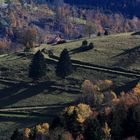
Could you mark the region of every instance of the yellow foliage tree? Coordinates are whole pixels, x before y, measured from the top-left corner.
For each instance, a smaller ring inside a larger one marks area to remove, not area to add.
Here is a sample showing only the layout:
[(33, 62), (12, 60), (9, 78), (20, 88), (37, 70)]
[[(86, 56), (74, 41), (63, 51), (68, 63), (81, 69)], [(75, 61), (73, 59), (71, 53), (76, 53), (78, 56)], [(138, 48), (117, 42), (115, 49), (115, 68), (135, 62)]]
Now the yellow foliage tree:
[(39, 134), (47, 134), (49, 130), (49, 124), (48, 123), (44, 123), (42, 124), (36, 125), (36, 133)]
[(112, 85), (113, 87), (113, 82), (110, 80), (100, 80), (96, 82), (96, 86), (97, 84), (98, 86), (99, 87), (101, 91), (109, 89), (111, 89)]
[(117, 98), (117, 96), (115, 92), (111, 91), (110, 96), (111, 100), (116, 100)]
[(75, 107), (75, 111), (77, 115), (77, 118), (76, 118), (79, 123), (83, 123), (91, 114), (92, 112), (90, 106), (85, 104), (79, 104)]
[(111, 130), (106, 122), (105, 123), (105, 124), (103, 128), (102, 129), (106, 139), (110, 138), (111, 134), (110, 135)]
[(68, 107), (65, 109), (65, 113), (70, 116), (73, 115), (75, 115), (76, 121), (79, 123), (84, 123), (87, 118), (90, 117), (91, 113), (92, 115), (92, 111), (89, 105), (80, 103), (81, 104), (79, 104), (76, 106), (72, 106)]
[(26, 138), (29, 138), (31, 131), (31, 129), (29, 128), (25, 128), (23, 132), (23, 136)]
[(132, 89), (132, 90), (135, 95), (140, 95), (140, 81), (136, 86), (136, 87)]
[(68, 116), (69, 114), (69, 116), (73, 114), (75, 107), (76, 106), (70, 106), (66, 108), (65, 107), (65, 112), (66, 112)]

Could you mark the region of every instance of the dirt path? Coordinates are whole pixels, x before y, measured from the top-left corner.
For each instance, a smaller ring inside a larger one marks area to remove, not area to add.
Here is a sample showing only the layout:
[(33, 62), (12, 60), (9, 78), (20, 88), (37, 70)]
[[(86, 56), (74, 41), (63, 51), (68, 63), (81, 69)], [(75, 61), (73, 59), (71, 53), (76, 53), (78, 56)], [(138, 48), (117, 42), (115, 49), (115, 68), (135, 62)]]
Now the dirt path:
[(0, 112), (4, 112), (5, 110), (5, 112), (10, 111), (25, 111), (32, 110), (45, 109), (51, 109), (58, 108), (62, 108), (68, 105), (68, 103), (66, 104), (60, 104), (52, 105), (38, 106), (34, 106), (22, 107), (18, 107), (4, 108), (0, 108)]

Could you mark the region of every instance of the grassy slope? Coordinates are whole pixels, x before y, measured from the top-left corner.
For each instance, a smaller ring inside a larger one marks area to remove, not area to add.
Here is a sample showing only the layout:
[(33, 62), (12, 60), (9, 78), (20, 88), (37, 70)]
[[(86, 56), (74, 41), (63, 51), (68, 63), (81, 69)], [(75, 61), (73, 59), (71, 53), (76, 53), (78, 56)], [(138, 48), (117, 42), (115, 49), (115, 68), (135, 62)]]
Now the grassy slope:
[[(63, 82), (57, 82), (56, 78), (54, 74), (54, 66), (48, 64), (48, 69), (47, 76), (42, 79), (42, 81), (39, 85), (35, 86), (30, 86), (29, 87), (28, 82), (31, 81), (28, 77), (28, 70), (31, 59), (26, 57), (22, 57), (12, 54), (8, 54), (10, 55), (1, 56), (0, 59), (0, 68), (3, 72), (2, 73), (2, 77), (4, 77), (7, 79), (12, 79), (10, 80), (6, 80), (0, 79), (0, 108), (9, 107), (14, 107), (35, 106), (44, 106), (42, 105), (48, 106), (49, 104), (50, 108), (54, 104), (59, 107), (60, 104), (72, 102), (73, 101), (79, 97), (78, 93), (71, 94), (70, 92), (58, 90), (53, 88), (49, 88), (48, 86), (50, 81), (50, 78), (53, 83), (52, 85), (60, 84)], [(10, 114), (6, 115), (7, 114), (0, 113), (0, 139), (7, 138), (15, 128), (22, 128), (26, 126), (31, 126), (42, 121), (37, 115), (36, 119), (37, 120), (34, 120), (30, 119), (28, 122), (27, 118), (29, 118), (28, 114), (23, 116), (15, 114), (15, 115)], [(50, 120), (50, 118), (49, 114), (54, 114), (55, 115), (61, 109), (57, 108), (55, 110), (53, 109), (41, 109), (36, 111), (46, 115), (46, 121)], [(17, 83), (21, 81), (26, 81), (27, 83), (23, 84), (19, 83)], [(33, 112), (29, 109), (29, 113)]]
[[(56, 89), (50, 88), (50, 85), (57, 85), (62, 83), (58, 83), (54, 73), (54, 68), (55, 67), (48, 64), (48, 69), (47, 76), (42, 79), (42, 81), (39, 85), (35, 86), (29, 86), (27, 82), (28, 82), (32, 81), (28, 78), (28, 70), (30, 62), (31, 59), (24, 57), (20, 57), (13, 54), (12, 55), (4, 56), (5, 57), (0, 57), (0, 67), (3, 71), (2, 73), (3, 77), (5, 77), (16, 81), (7, 81), (0, 80), (0, 98), (1, 96), (0, 103), (0, 107), (6, 107), (33, 106), (43, 105), (54, 104), (58, 104), (63, 103), (64, 99), (66, 103), (69, 102), (73, 101), (73, 98), (76, 98), (77, 95), (73, 94), (73, 95), (63, 91), (60, 94), (60, 91)], [(17, 83), (15, 83), (19, 81), (24, 81), (26, 82), (25, 84)], [(52, 81), (52, 84), (49, 82)]]
[[(48, 84), (51, 80), (53, 82), (52, 85), (63, 85), (64, 81), (59, 79), (55, 75), (55, 64), (48, 62), (47, 65), (48, 65), (47, 76), (42, 79), (42, 83), (36, 86), (28, 86), (8, 81), (4, 81), (0, 80), (0, 107), (9, 107), (34, 106), (51, 105), (56, 104), (56, 106), (62, 103), (68, 103), (73, 101), (81, 95), (75, 92), (72, 93), (67, 91), (58, 90), (53, 88), (48, 88)], [(123, 52), (124, 49), (130, 49), (135, 47), (140, 44), (140, 36), (130, 36), (130, 34), (119, 34), (119, 35), (104, 37), (100, 37), (93, 39), (88, 40), (95, 43), (96, 48), (93, 50), (81, 53), (73, 54), (72, 57), (73, 59), (77, 59), (82, 61), (89, 62), (94, 64), (110, 66), (117, 62), (120, 59), (116, 58), (114, 61), (111, 57)], [(14, 54), (8, 54), (10, 55), (0, 57), (0, 68), (3, 72), (3, 76), (7, 78), (12, 79), (16, 81), (20, 81), (22, 80), (27, 82), (31, 80), (28, 77), (28, 70), (31, 59), (30, 58), (18, 56)], [(70, 86), (75, 87), (80, 89), (80, 85), (84, 79), (89, 79), (93, 81), (101, 79), (111, 79), (116, 83), (114, 84), (119, 84), (133, 80), (133, 79), (126, 77), (113, 74), (109, 74), (101, 72), (93, 71), (81, 68), (76, 68), (73, 74), (69, 76), (65, 83), (66, 86)], [(0, 139), (12, 132), (14, 128), (18, 127), (21, 128), (32, 125), (38, 123), (39, 118), (37, 117), (36, 121), (29, 121), (31, 120), (25, 122), (23, 116), (15, 115), (16, 116), (11, 115), (7, 118), (2, 117), (7, 115), (1, 113), (0, 118)], [(59, 55), (62, 50), (66, 47), (70, 50), (76, 48), (81, 45), (81, 39), (80, 41), (70, 42), (62, 45), (58, 45), (53, 47), (56, 54)], [(56, 108), (55, 110), (41, 109), (36, 112), (46, 115), (46, 121), (50, 119), (49, 114), (54, 114), (61, 110)], [(136, 63), (130, 67), (139, 69), (140, 66)], [(47, 46), (48, 48), (52, 48), (52, 46)], [(33, 111), (29, 111), (30, 114)], [(29, 117), (25, 115), (24, 117)], [(18, 116), (18, 120), (16, 119)], [(46, 46), (41, 47), (47, 47)]]
[[(103, 37), (99, 37), (91, 39), (87, 39), (89, 43), (90, 42), (93, 42), (95, 46), (95, 49), (89, 51), (78, 53), (73, 54), (71, 55), (72, 59), (80, 60), (81, 61), (88, 62), (93, 64), (116, 67), (122, 66), (120, 67), (127, 69), (136, 70), (140, 70), (140, 65), (138, 57), (135, 58), (135, 62), (132, 63), (129, 58), (130, 58), (129, 53), (127, 53), (124, 55), (116, 56), (122, 53), (126, 53), (124, 52), (129, 49), (135, 49), (133, 48), (140, 46), (140, 36), (132, 36), (131, 33), (124, 33), (122, 34), (112, 35)], [(59, 56), (60, 52), (65, 48), (66, 48), (69, 50), (71, 50), (80, 47), (82, 40), (80, 40), (78, 41), (68, 42), (68, 43), (60, 45), (57, 45), (53, 47), (48, 45), (49, 46), (44, 45), (41, 47), (53, 48), (55, 53), (55, 54)], [(134, 56), (136, 56), (133, 50), (132, 51), (132, 55), (131, 53), (132, 58), (132, 60)], [(120, 64), (121, 61), (121, 65)]]
[[(47, 89), (47, 81), (54, 81), (55, 84), (63, 85), (63, 81), (56, 78), (55, 73), (55, 69), (53, 65), (48, 63), (48, 69), (47, 76), (44, 78), (45, 82), (36, 87), (30, 87), (18, 84), (12, 85), (12, 84), (0, 82), (0, 92), (1, 100), (0, 105), (1, 107), (16, 106), (31, 106), (36, 105), (34, 106), (40, 105), (55, 104), (63, 103), (64, 99), (66, 99), (65, 102), (70, 102), (78, 96), (74, 94), (69, 94), (65, 91), (61, 91), (61, 95), (59, 90)], [(118, 63), (120, 61), (118, 57), (112, 59), (112, 57), (124, 52), (125, 49), (129, 49), (134, 48), (140, 44), (140, 36), (131, 36), (130, 33), (125, 33), (123, 34), (113, 35), (105, 37), (98, 37), (94, 39), (89, 39), (88, 42), (94, 42), (95, 46), (95, 49), (88, 51), (71, 55), (71, 58), (95, 64), (102, 65), (111, 66)], [(4, 69), (3, 75), (7, 78), (19, 80), (30, 81), (28, 78), (28, 70), (30, 62), (30, 58), (18, 56), (12, 54), (9, 55), (0, 57), (0, 69)], [(112, 79), (117, 83), (126, 81), (129, 79), (122, 76), (107, 74), (100, 72), (93, 71), (82, 69), (77, 69), (70, 77), (78, 80), (82, 82), (85, 79), (89, 79), (93, 80), (100, 79)], [(82, 41), (81, 39), (80, 41), (76, 41), (70, 42), (62, 45), (50, 46), (46, 46), (49, 48), (53, 48), (56, 54), (59, 55), (61, 51), (65, 48), (71, 50), (80, 46)], [(135, 61), (137, 62), (127, 67), (124, 65), (123, 67), (127, 68), (140, 69), (139, 61)], [(67, 81), (67, 84), (74, 86), (77, 84), (72, 84), (71, 81)], [(41, 47), (46, 47), (45, 45)], [(119, 64), (117, 67), (121, 66)], [(77, 85), (80, 87), (80, 84)]]

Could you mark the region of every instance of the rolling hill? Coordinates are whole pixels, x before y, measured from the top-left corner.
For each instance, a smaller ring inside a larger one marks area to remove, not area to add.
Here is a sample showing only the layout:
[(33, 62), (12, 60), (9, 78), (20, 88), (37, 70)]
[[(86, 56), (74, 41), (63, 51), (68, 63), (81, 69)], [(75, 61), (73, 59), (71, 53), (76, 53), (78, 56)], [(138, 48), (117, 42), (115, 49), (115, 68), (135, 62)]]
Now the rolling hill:
[[(58, 78), (55, 74), (56, 61), (50, 58), (45, 54), (47, 65), (47, 75), (39, 83), (34, 85), (30, 84), (31, 80), (28, 77), (28, 68), (31, 61), (32, 55), (22, 55), (19, 53), (0, 55), (0, 69), (1, 73), (0, 82), (0, 124), (1, 122), (0, 131), (0, 139), (8, 138), (11, 134), (15, 128), (19, 128), (30, 127), (40, 122), (49, 121), (67, 105), (78, 100), (81, 95), (81, 86), (82, 82), (86, 79), (92, 80), (92, 81), (109, 79), (113, 81), (118, 87), (120, 92), (122, 86), (126, 89), (131, 87), (129, 84), (125, 87), (126, 83), (132, 83), (137, 80), (137, 76), (133, 76), (123, 75), (118, 73), (106, 72), (103, 70), (96, 70), (91, 68), (87, 68), (78, 65), (74, 65), (74, 70), (73, 74), (67, 77), (65, 81), (63, 79)], [(56, 56), (59, 56), (62, 50), (66, 48), (71, 52), (76, 49), (80, 47), (83, 40), (88, 40), (88, 42), (93, 42), (95, 47), (94, 49), (82, 52), (70, 53), (72, 60), (77, 60), (83, 62), (83, 63), (94, 64), (107, 67), (112, 68), (115, 63), (118, 68), (122, 68), (115, 71), (122, 71), (122, 69), (129, 70), (138, 74), (140, 73), (139, 57), (139, 53), (140, 37), (139, 35), (133, 35), (130, 33), (124, 33), (122, 34), (112, 35), (108, 36), (93, 38), (84, 38), (80, 40), (73, 40), (66, 43), (62, 45), (57, 45), (53, 46), (44, 44), (36, 50), (45, 48), (48, 49), (52, 48)], [(130, 58), (134, 60), (137, 55), (136, 62), (131, 63)], [(121, 60), (126, 58), (127, 65)], [(122, 62), (118, 64), (119, 60)], [(64, 81), (66, 86), (64, 88)]]
[(140, 40), (140, 36), (138, 35), (134, 35), (131, 33), (123, 33), (119, 34), (113, 35), (108, 36), (92, 38), (91, 39), (87, 38), (86, 39), (90, 44), (90, 42), (94, 43), (95, 48), (89, 51), (79, 52), (74, 52), (74, 50), (80, 47), (83, 40), (85, 40), (85, 38), (80, 40), (75, 41), (71, 41), (61, 45), (57, 45), (53, 47), (48, 45), (44, 45), (41, 47), (45, 47), (53, 49), (55, 54), (58, 56), (63, 49), (66, 48), (70, 51), (71, 57), (73, 59), (78, 60), (92, 64), (94, 64), (102, 66), (115, 67), (122, 68), (128, 70), (140, 71), (139, 62), (139, 56)]

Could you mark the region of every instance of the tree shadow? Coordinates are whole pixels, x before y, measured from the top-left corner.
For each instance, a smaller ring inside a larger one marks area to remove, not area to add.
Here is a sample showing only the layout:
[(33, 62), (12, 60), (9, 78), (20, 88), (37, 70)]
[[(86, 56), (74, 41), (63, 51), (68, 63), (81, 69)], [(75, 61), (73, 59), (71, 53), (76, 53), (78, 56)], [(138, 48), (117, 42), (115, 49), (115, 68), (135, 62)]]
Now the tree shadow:
[[(6, 58), (10, 60), (6, 60), (10, 62), (10, 61), (19, 60), (19, 59), (26, 58), (24, 56), (19, 56), (17, 55), (18, 57), (17, 58), (13, 58), (11, 59), (10, 55), (9, 58)], [(10, 59), (9, 58), (10, 58)]]
[(73, 49), (69, 51), (70, 55), (78, 53), (80, 53), (91, 50), (91, 49), (93, 49), (88, 46), (80, 46), (80, 47)]
[(50, 84), (54, 84), (51, 82), (42, 82), (44, 83), (40, 83), (36, 85), (32, 86), (25, 84), (21, 83), (13, 85), (13, 83), (10, 87), (0, 90), (0, 107), (4, 107), (10, 105), (11, 105), (19, 101), (24, 99), (29, 98), (36, 95), (41, 93), (42, 92), (46, 89), (50, 89), (48, 88), (52, 85)]
[(47, 94), (53, 94), (51, 93), (60, 94), (63, 92), (65, 92), (73, 94), (77, 94), (78, 90), (73, 88), (64, 88), (64, 85), (60, 85), (56, 83), (53, 81), (49, 81), (45, 82), (42, 82), (35, 85), (30, 85), (26, 83), (16, 83), (18, 84), (11, 83), (11, 86), (10, 83), (7, 83), (9, 87), (7, 88), (1, 89), (0, 92), (0, 106), (1, 108), (4, 107), (14, 104), (24, 99), (26, 99), (39, 94), (47, 90)]
[[(0, 103), (1, 105), (1, 101), (5, 98), (11, 97), (12, 96), (18, 92), (18, 91), (24, 87), (22, 84), (18, 84), (12, 85), (14, 84), (8, 84), (9, 87), (10, 85), (10, 87), (0, 90)], [(4, 81), (4, 83), (5, 83), (5, 82)]]
[(136, 47), (131, 49), (125, 50), (124, 51), (124, 52), (117, 55), (111, 58), (117, 58), (118, 60), (117, 61), (113, 66), (117, 67), (115, 66), (124, 67), (128, 67), (135, 63), (138, 59), (139, 61), (140, 51), (140, 46), (138, 46)]
[(128, 49), (124, 50), (124, 52), (112, 57), (113, 58), (119, 57), (120, 56), (127, 55), (127, 54), (131, 55), (137, 52), (139, 52), (140, 54), (140, 46), (137, 46), (131, 49)]
[(140, 32), (136, 32), (132, 34), (132, 36), (135, 35), (140, 35)]
[(138, 84), (139, 80), (140, 79), (135, 79), (137, 80), (134, 80), (125, 84), (121, 86), (115, 86), (115, 88), (113, 90), (114, 92), (118, 94), (118, 95), (122, 92), (128, 93), (130, 91)]

